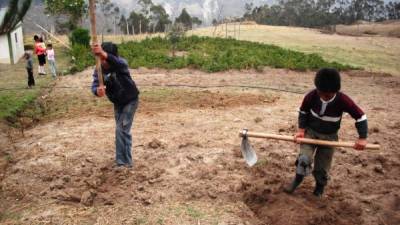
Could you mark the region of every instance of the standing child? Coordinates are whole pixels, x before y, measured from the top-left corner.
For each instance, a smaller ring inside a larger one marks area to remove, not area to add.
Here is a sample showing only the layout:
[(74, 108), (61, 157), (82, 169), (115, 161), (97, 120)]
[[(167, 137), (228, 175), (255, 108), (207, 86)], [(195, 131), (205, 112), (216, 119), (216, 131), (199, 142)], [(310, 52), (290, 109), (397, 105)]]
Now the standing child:
[[(363, 150), (367, 143), (367, 134), (368, 130), (366, 114), (354, 103), (352, 99), (340, 91), (341, 85), (341, 80), (339, 72), (334, 69), (325, 68), (318, 71), (315, 77), (314, 82), (316, 88), (310, 92), (305, 96), (299, 112), (299, 128), (295, 138), (310, 138), (333, 141), (338, 141), (338, 133), (343, 113), (347, 112), (356, 120), (355, 124), (359, 137), (355, 142), (354, 149), (359, 150)], [(313, 160), (314, 164), (312, 173), (316, 181), (316, 185), (313, 194), (318, 197), (321, 197), (328, 182), (328, 174), (331, 167), (334, 152), (334, 148), (325, 146), (305, 144), (300, 144), (300, 152), (296, 161), (296, 174), (294, 179), (291, 184), (284, 188), (284, 192), (293, 193), (303, 180), (303, 178), (311, 173)]]
[(46, 64), (45, 53), (46, 53), (46, 49), (44, 45), (43, 40), (36, 35), (34, 37), (35, 44), (34, 47), (36, 56), (37, 54), (39, 64), (38, 69), (38, 74), (41, 75), (45, 75), (46, 73), (45, 74), (44, 64)]
[(32, 88), (32, 86), (35, 86), (35, 82), (33, 74), (33, 67), (32, 58), (30, 54), (31, 53), (26, 52), (24, 55), (24, 57), (26, 61), (26, 67), (28, 75), (28, 88)]
[(56, 70), (55, 55), (54, 50), (51, 43), (49, 43), (48, 45), (47, 43), (47, 48), (46, 52), (48, 61), (50, 68), (51, 74), (52, 72), (52, 76), (55, 80), (56, 76)]
[(139, 91), (131, 76), (126, 60), (122, 58), (118, 55), (118, 49), (116, 45), (110, 42), (105, 42), (100, 45), (95, 44), (91, 47), (94, 54), (100, 57), (102, 70), (103, 74), (100, 74), (104, 79), (105, 86), (99, 86), (99, 75), (96, 70), (93, 75), (92, 90), (93, 94), (99, 97), (107, 96), (110, 101), (114, 104), (114, 113), (116, 126), (115, 131), (115, 146), (116, 150), (115, 159), (115, 163), (117, 167), (124, 166), (129, 167), (133, 167), (132, 152), (132, 139), (131, 128), (133, 123), (133, 119), (139, 102)]

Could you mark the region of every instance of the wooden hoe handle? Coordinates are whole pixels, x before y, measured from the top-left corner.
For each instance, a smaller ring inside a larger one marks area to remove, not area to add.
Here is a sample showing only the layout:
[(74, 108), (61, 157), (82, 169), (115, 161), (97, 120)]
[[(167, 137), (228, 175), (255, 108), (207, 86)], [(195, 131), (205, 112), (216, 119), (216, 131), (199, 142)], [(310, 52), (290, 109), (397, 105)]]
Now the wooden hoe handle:
[[(89, 12), (90, 16), (91, 30), (92, 44), (98, 44), (96, 28), (96, 24), (95, 5), (95, 0), (89, 0)], [(104, 85), (101, 66), (101, 61), (99, 56), (96, 56), (96, 69), (98, 76), (99, 83), (99, 87), (103, 87)]]
[[(297, 138), (298, 141), (302, 143), (320, 145), (335, 147), (340, 147), (353, 148), (354, 144), (353, 142), (330, 141), (321, 140), (306, 138)], [(270, 134), (264, 133), (248, 132), (244, 130), (240, 132), (239, 136), (242, 137), (246, 137), (263, 138), (281, 140), (294, 142), (295, 141), (295, 137), (294, 136), (282, 135)], [(380, 145), (374, 144), (367, 144), (365, 148), (365, 149), (374, 150), (378, 150), (380, 149)]]

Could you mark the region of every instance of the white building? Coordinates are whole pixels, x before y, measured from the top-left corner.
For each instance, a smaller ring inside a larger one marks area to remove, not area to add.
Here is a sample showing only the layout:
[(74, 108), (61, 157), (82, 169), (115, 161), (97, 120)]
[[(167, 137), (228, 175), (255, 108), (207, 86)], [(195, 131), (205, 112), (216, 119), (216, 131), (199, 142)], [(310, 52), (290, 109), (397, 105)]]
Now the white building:
[[(13, 64), (17, 63), (19, 59), (23, 56), (24, 52), (24, 45), (23, 38), (22, 23), (20, 22), (13, 30), (7, 33), (0, 33), (0, 63), (7, 64)], [(6, 11), (6, 8), (1, 8), (0, 11), (0, 25), (3, 21), (4, 15)]]

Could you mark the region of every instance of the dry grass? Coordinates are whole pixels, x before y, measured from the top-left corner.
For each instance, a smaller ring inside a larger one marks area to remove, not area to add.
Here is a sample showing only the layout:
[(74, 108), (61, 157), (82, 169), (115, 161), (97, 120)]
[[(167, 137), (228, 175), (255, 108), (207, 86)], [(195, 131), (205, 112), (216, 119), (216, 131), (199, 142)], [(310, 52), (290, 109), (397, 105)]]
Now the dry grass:
[[(239, 36), (238, 25), (236, 25), (236, 36), (234, 32), (235, 28), (234, 24), (229, 24), (227, 35), (238, 39), (272, 44), (308, 53), (318, 53), (325, 59), (329, 61), (336, 61), (342, 63), (346, 63), (355, 66), (362, 67), (366, 70), (376, 72), (383, 72), (400, 75), (400, 66), (397, 62), (400, 57), (400, 39), (388, 37), (358, 37), (337, 35), (321, 34), (318, 30), (305, 28), (277, 26), (255, 25), (241, 25), (240, 34)], [(218, 26), (214, 33), (214, 27), (202, 28), (189, 33), (191, 34), (209, 36), (226, 37), (225, 26)]]
[(400, 38), (400, 21), (386, 21), (388, 22), (378, 23), (370, 23), (366, 22), (359, 24), (351, 25), (345, 26), (347, 25), (340, 25), (336, 26), (336, 31), (338, 34), (345, 35), (357, 36), (370, 35), (375, 35)]

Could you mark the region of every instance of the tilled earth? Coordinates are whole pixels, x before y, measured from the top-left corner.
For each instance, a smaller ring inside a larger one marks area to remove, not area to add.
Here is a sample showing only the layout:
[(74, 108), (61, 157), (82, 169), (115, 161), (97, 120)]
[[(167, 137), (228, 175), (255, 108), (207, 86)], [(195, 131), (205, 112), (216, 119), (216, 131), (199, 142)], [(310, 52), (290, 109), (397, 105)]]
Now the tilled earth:
[[(270, 140), (250, 139), (259, 156), (259, 161), (252, 169), (246, 165), (241, 155), (238, 133), (244, 127), (252, 131), (291, 135), (296, 131), (298, 109), (304, 94), (313, 87), (313, 72), (296, 72), (287, 70), (267, 69), (262, 72), (248, 71), (232, 71), (210, 74), (187, 69), (174, 71), (140, 69), (131, 71), (141, 91), (140, 105), (134, 119), (133, 136), (134, 169), (117, 169), (113, 167), (114, 151), (114, 122), (112, 106), (107, 100), (93, 97), (89, 91), (91, 76), (90, 70), (72, 76), (62, 77), (49, 93), (43, 94), (42, 99), (46, 114), (33, 126), (26, 126), (23, 132), (3, 126), (0, 138), (0, 223), (5, 224), (277, 224), (356, 224), (377, 225), (400, 224), (400, 142), (399, 138), (400, 122), (400, 78), (362, 72), (343, 73), (343, 91), (352, 97), (365, 111), (369, 120), (370, 133), (369, 142), (381, 144), (382, 150), (358, 152), (351, 149), (337, 149), (329, 183), (325, 195), (321, 200), (312, 196), (314, 181), (309, 176), (293, 195), (282, 193), (282, 186), (288, 183), (294, 175), (294, 164), (298, 149), (295, 143)], [(357, 135), (352, 117), (346, 115), (343, 119), (340, 135), (342, 140), (354, 141)]]

